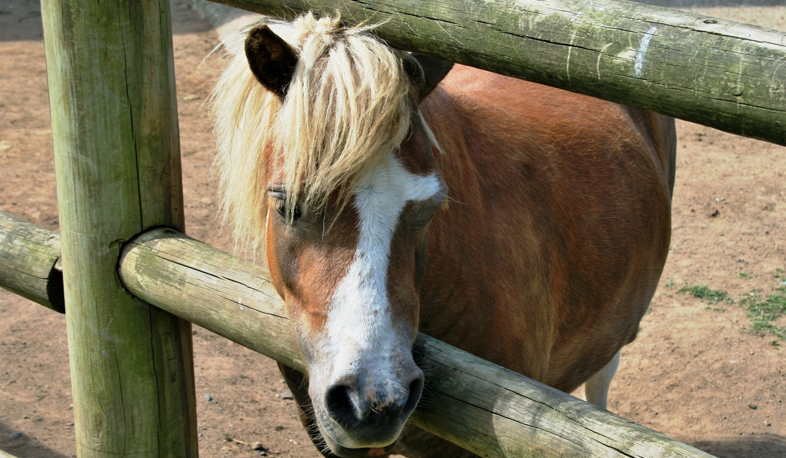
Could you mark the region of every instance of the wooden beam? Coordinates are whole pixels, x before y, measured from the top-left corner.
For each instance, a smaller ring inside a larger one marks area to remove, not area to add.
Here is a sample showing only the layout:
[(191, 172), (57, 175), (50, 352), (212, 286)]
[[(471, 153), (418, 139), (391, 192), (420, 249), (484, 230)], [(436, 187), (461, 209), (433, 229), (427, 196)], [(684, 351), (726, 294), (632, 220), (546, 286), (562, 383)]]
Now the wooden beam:
[[(418, 353), (426, 378), (424, 397), (410, 421), (424, 429), (485, 457), (541, 456), (546, 457), (711, 457), (705, 453), (520, 375), (490, 363), (420, 333), (413, 351)], [(161, 308), (294, 368), (304, 370), (303, 360), (293, 335), (283, 302), (276, 293), (265, 269), (245, 262), (175, 231), (167, 229), (154, 229), (132, 240), (125, 247), (119, 266), (119, 278), (132, 294)]]
[(60, 257), (60, 244), (59, 237), (51, 231), (39, 227), (0, 211), (0, 286), (60, 313), (65, 313), (62, 273), (57, 263)]
[(190, 324), (130, 296), (117, 279), (116, 267), (123, 241), (148, 228), (163, 225), (183, 228), (182, 200), (169, 0), (123, 0), (108, 2), (81, 0), (42, 1), (42, 7), (60, 219), (67, 324), (78, 457), (104, 458), (197, 457), (196, 417)]
[(417, 52), (633, 106), (648, 108), (661, 113), (738, 134), (786, 145), (786, 33), (699, 15), (618, 0), (429, 0), (214, 0), (231, 6), (287, 19), (306, 11), (334, 15), (338, 12), (345, 21), (352, 24), (363, 22), (379, 24), (374, 32), (394, 47)]

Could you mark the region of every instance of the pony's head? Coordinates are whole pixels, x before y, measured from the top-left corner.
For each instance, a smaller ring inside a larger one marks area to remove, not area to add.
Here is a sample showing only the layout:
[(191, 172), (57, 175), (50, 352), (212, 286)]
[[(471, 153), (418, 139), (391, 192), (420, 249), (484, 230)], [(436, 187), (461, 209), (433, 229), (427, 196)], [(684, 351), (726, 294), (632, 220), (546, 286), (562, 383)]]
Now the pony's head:
[(236, 52), (215, 90), (213, 116), (217, 137), (224, 215), (233, 222), (238, 240), (265, 241), (267, 262), (275, 285), (286, 304), (307, 366), (309, 395), (314, 409), (313, 415), (327, 447), (342, 457), (377, 453), (395, 441), (422, 394), (423, 374), (413, 360), (412, 347), (418, 330), (419, 288), (425, 269), (427, 227), (448, 193), (435, 157), (438, 145), (416, 106), (449, 71), (448, 64), (395, 51), (369, 34), (369, 28), (342, 28), (336, 18), (315, 19), (310, 13), (289, 24), (271, 22), (254, 26), (234, 46)]

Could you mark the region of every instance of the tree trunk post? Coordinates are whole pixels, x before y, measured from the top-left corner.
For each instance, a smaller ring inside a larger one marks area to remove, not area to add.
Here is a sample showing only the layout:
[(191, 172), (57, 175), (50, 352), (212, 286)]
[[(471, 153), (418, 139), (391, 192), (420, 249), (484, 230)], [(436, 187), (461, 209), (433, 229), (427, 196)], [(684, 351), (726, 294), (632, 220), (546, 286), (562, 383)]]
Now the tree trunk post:
[(117, 279), (116, 268), (123, 241), (153, 226), (168, 226), (183, 230), (183, 208), (169, 0), (125, 0), (114, 2), (92, 2), (85, 0), (44, 0), (42, 6), (60, 218), (63, 274), (78, 457), (198, 457), (191, 331), (190, 324), (131, 296)]

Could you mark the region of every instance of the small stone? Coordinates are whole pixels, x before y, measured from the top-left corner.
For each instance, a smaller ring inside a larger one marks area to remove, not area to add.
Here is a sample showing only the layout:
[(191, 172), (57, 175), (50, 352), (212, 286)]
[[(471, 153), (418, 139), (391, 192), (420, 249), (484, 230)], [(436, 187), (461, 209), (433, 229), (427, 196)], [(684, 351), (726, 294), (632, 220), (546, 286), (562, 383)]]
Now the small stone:
[(22, 432), (18, 431), (9, 435), (9, 439), (12, 440), (23, 438), (25, 437), (25, 434)]
[(211, 395), (207, 393), (205, 393), (204, 396), (206, 401), (209, 402), (213, 401), (213, 399)]
[(292, 392), (287, 388), (285, 388), (285, 389), (281, 391), (280, 396), (282, 399), (287, 400), (293, 400), (294, 398)]
[(31, 418), (27, 415), (23, 415), (22, 419), (23, 418), (24, 419), (28, 419)]
[(265, 450), (265, 448), (261, 442), (257, 441), (258, 442), (253, 442), (251, 445), (252, 450)]
[(765, 420), (764, 422), (765, 426), (767, 426), (768, 427), (772, 425), (770, 421), (769, 420)]
[(750, 408), (754, 410), (756, 410), (758, 407), (758, 405), (753, 403), (749, 403), (748, 406)]

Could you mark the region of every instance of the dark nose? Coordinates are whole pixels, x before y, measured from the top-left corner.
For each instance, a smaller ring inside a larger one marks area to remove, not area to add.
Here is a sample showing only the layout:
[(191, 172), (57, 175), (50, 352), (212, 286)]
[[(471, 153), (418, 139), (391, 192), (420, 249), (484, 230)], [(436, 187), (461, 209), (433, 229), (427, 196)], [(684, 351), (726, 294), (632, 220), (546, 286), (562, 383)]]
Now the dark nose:
[(372, 426), (383, 427), (387, 425), (398, 423), (398, 420), (405, 421), (414, 410), (421, 396), (423, 388), (423, 377), (422, 372), (410, 382), (406, 390), (394, 390), (398, 393), (391, 393), (384, 389), (373, 390), (373, 397), (365, 396), (360, 391), (359, 387), (363, 385), (357, 377), (344, 378), (336, 382), (327, 390), (325, 402), (328, 414), (341, 425), (346, 428), (354, 428), (360, 426)]

